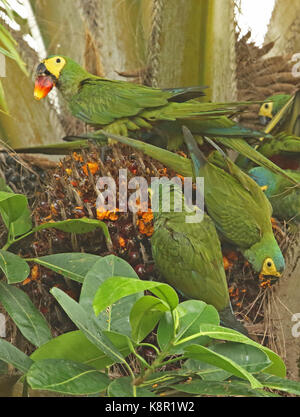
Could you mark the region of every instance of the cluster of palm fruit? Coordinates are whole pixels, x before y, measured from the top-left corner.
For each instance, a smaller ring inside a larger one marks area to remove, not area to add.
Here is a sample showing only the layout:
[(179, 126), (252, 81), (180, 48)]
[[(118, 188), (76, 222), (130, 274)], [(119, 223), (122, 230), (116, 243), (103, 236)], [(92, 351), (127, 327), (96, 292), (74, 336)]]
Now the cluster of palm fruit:
[(5, 182), (14, 192), (26, 194), (29, 199), (33, 199), (38, 191), (40, 191), (43, 183), (45, 183), (46, 176), (45, 172), (45, 168), (49, 168), (50, 163), (45, 164), (43, 159), (32, 158), (26, 159), (21, 159), (17, 156), (6, 154), (1, 154), (0, 159), (0, 176)]
[[(72, 115), (99, 129), (74, 142), (61, 144), (57, 147), (60, 151), (87, 147), (86, 139), (91, 139), (101, 145), (116, 141), (136, 148), (182, 176), (204, 177), (205, 183), (204, 197), (207, 212), (202, 222), (191, 224), (185, 223), (186, 211), (178, 213), (173, 209), (167, 214), (160, 209), (154, 216), (154, 232), (151, 242), (151, 248), (156, 267), (162, 278), (172, 285), (185, 296), (203, 300), (213, 305), (219, 310), (222, 321), (225, 325), (243, 330), (232, 313), (221, 252), (220, 239), (226, 241), (240, 251), (264, 283), (271, 283), (274, 278), (278, 278), (284, 270), (284, 258), (273, 233), (271, 219), (272, 207), (260, 185), (229, 159), (224, 149), (229, 148), (241, 153), (246, 172), (252, 163), (285, 180), (291, 186), (298, 185), (298, 179), (272, 162), (261, 150), (264, 144), (277, 143), (282, 141), (269, 134), (242, 127), (229, 118), (245, 103), (210, 103), (198, 101), (195, 97), (203, 95), (201, 89), (176, 89), (160, 90), (124, 82), (107, 80), (90, 74), (69, 58), (61, 56), (51, 56), (38, 66), (34, 97), (38, 99), (45, 97), (54, 86), (58, 88), (67, 102)], [(67, 218), (68, 202), (75, 198), (77, 204), (75, 216), (92, 216), (111, 221), (119, 214), (92, 212), (96, 209), (85, 203), (89, 203), (89, 194), (68, 193), (63, 181), (59, 192), (61, 199), (57, 207), (51, 207), (54, 217), (58, 207)], [(87, 181), (86, 186), (93, 186), (93, 164), (102, 165), (101, 154), (95, 162), (78, 161), (83, 165), (82, 174), (72, 178), (74, 187), (81, 185), (85, 174)], [(142, 229), (152, 233), (148, 227), (151, 219), (150, 213), (141, 213)], [(292, 102), (291, 120), (297, 108), (297, 100), (290, 99), (279, 114), (284, 114)], [(191, 159), (170, 151), (185, 145)], [(121, 230), (117, 227), (117, 244), (122, 248), (126, 247), (126, 236), (119, 236)], [(74, 171), (72, 167), (66, 169), (66, 174), (72, 177)], [(171, 194), (174, 202), (178, 191), (173, 187)], [(246, 142), (249, 137), (255, 142), (254, 148)], [(53, 147), (43, 147), (44, 152), (53, 152)], [(295, 139), (289, 136), (295, 132), (288, 132), (287, 142)], [(120, 153), (114, 159), (119, 162), (123, 159)], [(147, 248), (141, 251), (147, 258)], [(128, 135), (135, 137), (129, 140)], [(209, 155), (202, 152), (208, 150)]]

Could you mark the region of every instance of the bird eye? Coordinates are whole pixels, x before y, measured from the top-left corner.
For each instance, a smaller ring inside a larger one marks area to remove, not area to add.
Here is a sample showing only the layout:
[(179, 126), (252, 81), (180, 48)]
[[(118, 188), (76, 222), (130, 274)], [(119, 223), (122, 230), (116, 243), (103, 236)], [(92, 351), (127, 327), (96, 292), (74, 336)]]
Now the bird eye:
[(56, 61), (56, 63), (61, 63), (61, 59), (59, 57)]
[(272, 267), (272, 263), (270, 262), (268, 262), (267, 265), (269, 268)]
[(265, 108), (268, 109), (269, 108), (269, 104), (265, 104)]

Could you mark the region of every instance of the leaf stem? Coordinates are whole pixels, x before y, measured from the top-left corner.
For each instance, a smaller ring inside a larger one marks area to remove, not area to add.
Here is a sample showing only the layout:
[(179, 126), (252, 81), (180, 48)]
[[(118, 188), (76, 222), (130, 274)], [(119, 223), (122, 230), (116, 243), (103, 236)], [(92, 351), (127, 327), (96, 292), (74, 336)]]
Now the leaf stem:
[(145, 346), (150, 347), (154, 350), (155, 350), (158, 356), (160, 353), (159, 349), (154, 345), (149, 343), (138, 343), (138, 346), (142, 346), (140, 347)]
[(138, 354), (134, 348), (133, 344), (132, 344), (131, 340), (128, 340), (128, 343), (131, 353), (133, 353), (137, 358), (144, 366), (146, 368), (150, 368), (150, 366), (142, 356)]
[(15, 243), (29, 236), (34, 233), (34, 230), (31, 230), (31, 231), (15, 239), (10, 239), (10, 234), (7, 243), (3, 246), (2, 250), (6, 250)]

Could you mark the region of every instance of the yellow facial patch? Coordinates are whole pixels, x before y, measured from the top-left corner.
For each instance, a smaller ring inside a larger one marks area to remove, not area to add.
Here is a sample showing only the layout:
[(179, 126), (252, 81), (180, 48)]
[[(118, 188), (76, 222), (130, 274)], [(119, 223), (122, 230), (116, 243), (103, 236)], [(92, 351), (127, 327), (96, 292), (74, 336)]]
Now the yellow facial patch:
[(270, 103), (264, 103), (261, 107), (259, 111), (259, 116), (267, 117), (271, 119), (273, 118), (273, 113), (272, 115), (273, 107), (274, 103), (272, 102), (268, 102)]
[(56, 77), (58, 80), (62, 70), (66, 64), (66, 60), (62, 57), (60, 56), (56, 56), (51, 58), (43, 60), (42, 62), (50, 73)]
[(263, 266), (261, 271), (261, 275), (266, 276), (280, 277), (281, 275), (277, 270), (275, 265), (272, 259), (270, 258), (268, 258), (264, 260)]

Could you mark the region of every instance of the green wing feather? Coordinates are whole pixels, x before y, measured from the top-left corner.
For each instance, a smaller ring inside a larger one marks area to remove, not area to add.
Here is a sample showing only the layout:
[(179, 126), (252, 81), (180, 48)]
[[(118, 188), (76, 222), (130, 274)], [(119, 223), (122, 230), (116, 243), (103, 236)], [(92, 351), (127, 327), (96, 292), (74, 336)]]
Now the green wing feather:
[(275, 155), (281, 154), (288, 156), (296, 156), (298, 153), (300, 156), (300, 137), (298, 136), (288, 134), (284, 132), (280, 132), (282, 133), (277, 134), (273, 139), (264, 141), (262, 145), (257, 149), (260, 153), (269, 158)]
[[(206, 205), (209, 215), (213, 218), (217, 228), (224, 236), (226, 239), (240, 248), (248, 248), (258, 242), (265, 230), (270, 228), (271, 207), (269, 202), (255, 182), (241, 171), (232, 173), (233, 163), (230, 164), (227, 169), (223, 169), (210, 162), (198, 173), (205, 178), (205, 199)], [(213, 161), (211, 156), (208, 161)], [(231, 173), (227, 172), (231, 169)]]
[(72, 113), (75, 117), (79, 118), (89, 124), (100, 125), (104, 125), (109, 124), (120, 118), (134, 116), (138, 114), (146, 108), (163, 106), (168, 104), (168, 99), (172, 97), (172, 92), (164, 91), (130, 83), (97, 78), (95, 79), (87, 79), (82, 81), (78, 91), (69, 102), (69, 106)]

